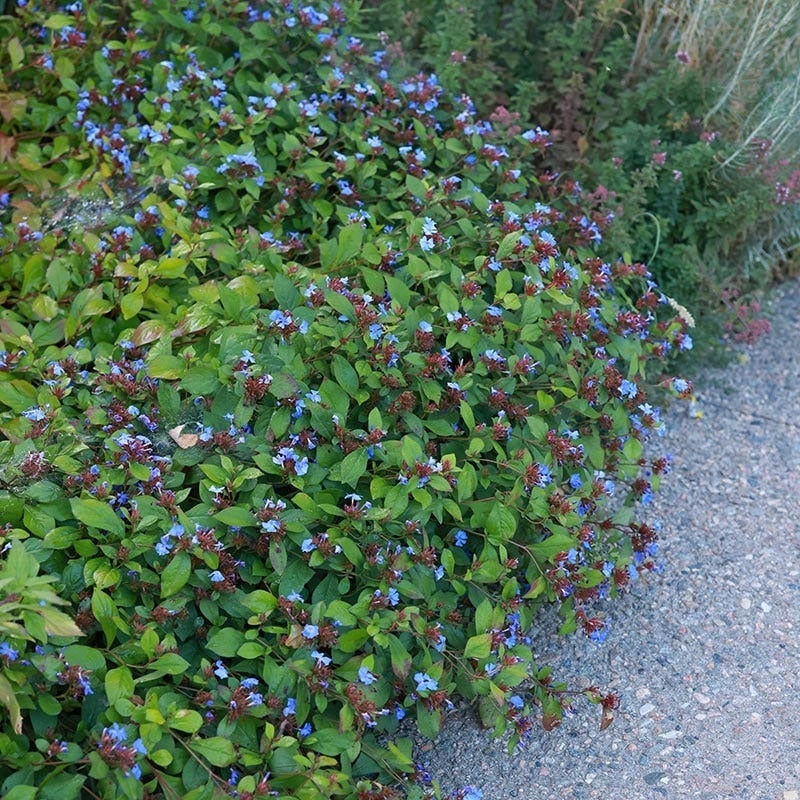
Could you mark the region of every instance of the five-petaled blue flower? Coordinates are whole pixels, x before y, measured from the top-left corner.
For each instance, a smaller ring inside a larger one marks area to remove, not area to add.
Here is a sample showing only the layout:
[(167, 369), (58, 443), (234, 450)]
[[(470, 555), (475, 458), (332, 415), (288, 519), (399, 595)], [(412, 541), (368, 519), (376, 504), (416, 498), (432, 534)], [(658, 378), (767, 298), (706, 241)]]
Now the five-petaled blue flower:
[(416, 672), (413, 677), (417, 685), (417, 691), (436, 691), (438, 688), (438, 681), (427, 674), (422, 672)]

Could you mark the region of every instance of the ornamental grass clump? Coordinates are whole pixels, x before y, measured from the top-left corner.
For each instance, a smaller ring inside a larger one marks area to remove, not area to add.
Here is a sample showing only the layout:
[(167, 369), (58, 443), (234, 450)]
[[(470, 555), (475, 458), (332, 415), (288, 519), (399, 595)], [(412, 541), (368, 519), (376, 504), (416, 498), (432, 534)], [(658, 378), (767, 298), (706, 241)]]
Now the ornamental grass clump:
[(209, 1), (202, 7), (158, 0), (145, 4), (24, 3), (0, 23), (9, 46), (3, 53), (0, 271), (3, 289), (0, 322), (0, 513), (4, 514), (0, 617), (0, 790), (5, 798), (210, 798), (218, 796), (369, 799), (431, 796), (405, 739), (391, 739), (404, 716), (435, 737), (456, 697), (474, 700), (486, 725), (524, 744), (539, 720), (551, 730), (578, 694), (601, 707), (606, 726), (618, 699), (593, 688), (573, 692), (535, 663), (529, 629), (539, 607), (557, 604), (565, 633), (576, 629), (601, 642), (609, 629), (597, 605), (655, 566), (657, 531), (637, 518), (637, 505), (649, 502), (670, 460), (642, 452), (649, 433), (663, 430), (652, 390), (688, 395), (689, 384), (660, 374), (665, 355), (692, 342), (642, 265), (595, 255), (610, 214), (573, 182), (542, 169), (549, 133), (536, 127), (511, 136), (476, 118), (469, 99), (447, 97), (433, 75), (394, 76), (387, 48), (375, 51), (349, 31), (341, 6)]

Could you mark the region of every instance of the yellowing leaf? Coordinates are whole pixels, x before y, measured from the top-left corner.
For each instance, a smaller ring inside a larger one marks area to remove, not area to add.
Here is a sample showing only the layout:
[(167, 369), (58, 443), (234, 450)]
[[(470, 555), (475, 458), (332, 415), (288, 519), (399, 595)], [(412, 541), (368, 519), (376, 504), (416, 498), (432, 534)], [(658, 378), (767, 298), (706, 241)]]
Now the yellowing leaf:
[(16, 698), (13, 688), (8, 680), (4, 676), (0, 674), (0, 703), (5, 707), (8, 712), (14, 732), (18, 735), (22, 733), (22, 720), (19, 703)]
[(79, 626), (66, 614), (58, 610), (44, 607), (40, 610), (40, 614), (44, 618), (46, 631), (50, 635), (64, 637), (74, 637), (83, 636), (83, 632)]

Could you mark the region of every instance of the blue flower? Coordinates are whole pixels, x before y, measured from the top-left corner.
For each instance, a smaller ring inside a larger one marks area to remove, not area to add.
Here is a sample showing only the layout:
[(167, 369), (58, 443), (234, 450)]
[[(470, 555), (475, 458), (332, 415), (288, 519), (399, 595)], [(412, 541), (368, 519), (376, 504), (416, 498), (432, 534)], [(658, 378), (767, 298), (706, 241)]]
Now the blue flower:
[(436, 691), (438, 688), (438, 681), (427, 674), (422, 672), (416, 672), (413, 677), (417, 685), (417, 691)]
[(77, 680), (85, 696), (90, 695), (94, 693), (88, 678), (85, 674), (78, 674)]
[(619, 397), (635, 398), (639, 390), (637, 384), (634, 382), (624, 379), (618, 389)]
[(19, 652), (10, 646), (8, 642), (2, 641), (4, 642), (0, 642), (0, 656), (5, 658), (9, 661), (13, 661), (17, 660), (19, 656)]
[(596, 630), (591, 631), (588, 638), (597, 643), (603, 643), (607, 638), (609, 631), (609, 624), (607, 620), (602, 627)]
[(124, 743), (127, 739), (127, 730), (121, 725), (115, 722), (110, 726), (104, 729), (104, 732), (117, 743)]
[(45, 419), (46, 415), (45, 411), (38, 407), (33, 407), (20, 413), (31, 421), (40, 421)]
[(225, 679), (229, 677), (229, 674), (222, 661), (218, 659), (215, 664), (214, 674), (220, 679)]
[(454, 539), (456, 546), (462, 547), (466, 544), (467, 540), (467, 533), (463, 530), (458, 530), (455, 535)]
[(376, 677), (367, 667), (363, 666), (358, 669), (358, 681), (365, 685), (371, 685), (377, 681)]
[(688, 383), (685, 379), (679, 378), (673, 378), (672, 385), (675, 391), (679, 393), (683, 393), (687, 391), (689, 387)]
[(307, 639), (311, 640), (316, 638), (319, 634), (319, 626), (311, 624), (306, 624), (302, 630), (302, 636)]

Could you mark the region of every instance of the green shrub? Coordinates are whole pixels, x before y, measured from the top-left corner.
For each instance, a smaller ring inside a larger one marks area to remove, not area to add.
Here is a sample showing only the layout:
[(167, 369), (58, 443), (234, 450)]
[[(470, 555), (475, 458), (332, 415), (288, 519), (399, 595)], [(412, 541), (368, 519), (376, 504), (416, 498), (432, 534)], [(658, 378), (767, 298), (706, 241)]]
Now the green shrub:
[[(2, 23), (12, 45), (3, 52), (3, 139), (12, 150), (3, 163), (0, 353), (0, 513), (5, 513), (6, 572), (42, 573), (44, 607), (0, 619), (0, 698), (10, 718), (0, 733), (0, 790), (6, 798), (266, 796), (359, 798), (424, 797), (407, 740), (378, 745), (409, 714), (425, 735), (435, 736), (454, 697), (476, 700), (485, 723), (523, 743), (531, 734), (535, 705), (551, 729), (576, 695), (534, 663), (528, 630), (538, 607), (557, 603), (566, 633), (577, 628), (601, 642), (608, 627), (595, 605), (655, 566), (657, 531), (636, 519), (636, 504), (648, 503), (670, 461), (643, 456), (643, 440), (662, 423), (647, 394), (656, 383), (684, 395), (690, 386), (657, 373), (669, 349), (690, 347), (683, 321), (658, 312), (665, 302), (641, 264), (596, 257), (608, 215), (568, 179), (555, 180), (541, 167), (550, 139), (541, 129), (508, 136), (477, 120), (468, 100), (452, 101), (430, 75), (389, 80), (385, 58), (348, 34), (341, 8), (210, 2), (200, 11), (156, 0), (146, 5), (23, 8)], [(581, 692), (610, 721), (617, 698), (593, 688)], [(51, 623), (62, 599), (83, 634)], [(16, 585), (0, 578), (0, 591), (20, 594)]]

